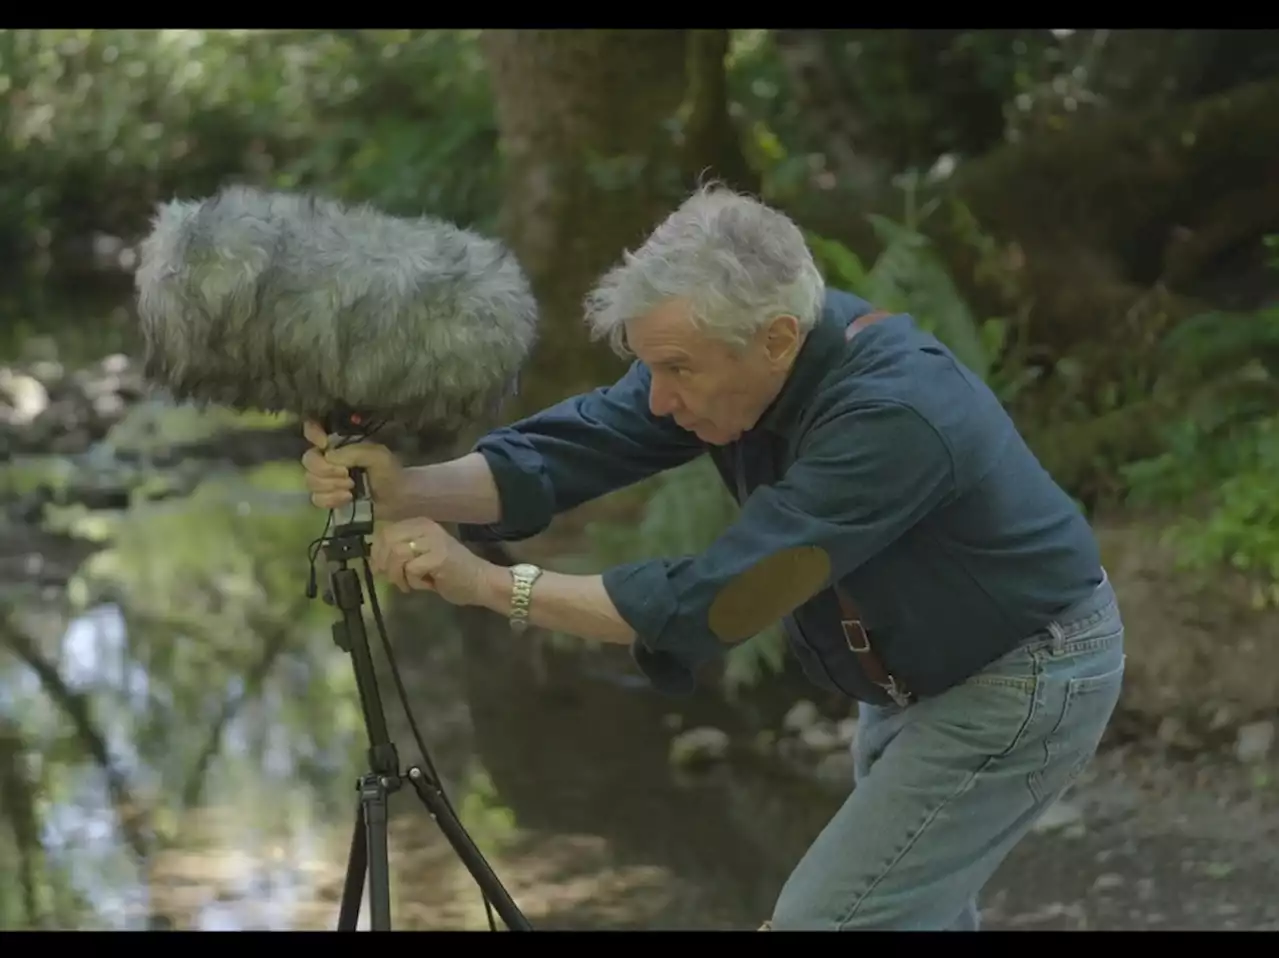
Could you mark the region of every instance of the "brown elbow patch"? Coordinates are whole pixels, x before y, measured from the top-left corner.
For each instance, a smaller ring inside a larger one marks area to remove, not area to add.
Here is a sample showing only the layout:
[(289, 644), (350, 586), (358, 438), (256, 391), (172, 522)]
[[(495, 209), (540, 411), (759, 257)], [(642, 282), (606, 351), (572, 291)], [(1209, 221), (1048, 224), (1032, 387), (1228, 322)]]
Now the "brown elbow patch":
[(808, 546), (789, 549), (768, 556), (728, 582), (715, 597), (708, 612), (708, 626), (719, 641), (729, 643), (743, 641), (767, 628), (817, 593), (824, 585), (830, 573), (830, 560), (824, 550)]

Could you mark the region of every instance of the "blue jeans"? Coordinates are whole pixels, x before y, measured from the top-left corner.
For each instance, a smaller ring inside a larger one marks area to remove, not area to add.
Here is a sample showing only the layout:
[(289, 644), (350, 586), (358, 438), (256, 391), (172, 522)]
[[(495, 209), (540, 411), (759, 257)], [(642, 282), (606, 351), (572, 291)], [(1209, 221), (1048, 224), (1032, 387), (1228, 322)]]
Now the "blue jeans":
[(903, 709), (862, 705), (854, 750), (856, 787), (785, 882), (767, 928), (775, 930), (978, 930), (978, 894), (1002, 861), (1046, 809), (1070, 786), (1094, 755), (1117, 702), (1124, 668), (1123, 627), (1112, 586), (1105, 579), (1096, 592), (1028, 641), (956, 687)]

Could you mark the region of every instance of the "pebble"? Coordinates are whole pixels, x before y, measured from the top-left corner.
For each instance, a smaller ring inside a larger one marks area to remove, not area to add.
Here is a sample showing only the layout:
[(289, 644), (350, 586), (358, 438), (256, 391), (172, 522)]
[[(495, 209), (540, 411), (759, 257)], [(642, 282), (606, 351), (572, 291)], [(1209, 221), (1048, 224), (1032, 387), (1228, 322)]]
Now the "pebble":
[(669, 762), (678, 767), (686, 767), (720, 761), (726, 756), (729, 746), (729, 736), (722, 730), (712, 727), (697, 727), (681, 733), (673, 738), (669, 747)]
[(801, 743), (807, 748), (815, 752), (831, 752), (840, 749), (842, 743), (837, 730), (828, 723), (818, 722), (801, 730), (798, 736)]
[(1173, 716), (1166, 716), (1160, 723), (1156, 733), (1158, 740), (1170, 747), (1193, 749), (1201, 744), (1181, 719)]
[(1094, 891), (1107, 891), (1116, 889), (1122, 887), (1125, 883), (1123, 876), (1116, 873), (1105, 873), (1098, 876), (1093, 883), (1092, 887)]
[(1230, 727), (1234, 720), (1234, 714), (1232, 709), (1226, 705), (1217, 707), (1210, 720), (1209, 727), (1211, 731), (1217, 732)]
[(1235, 747), (1236, 759), (1243, 764), (1252, 764), (1264, 760), (1270, 751), (1275, 732), (1275, 724), (1266, 720), (1244, 725), (1238, 730)]
[(7, 417), (10, 423), (16, 426), (28, 426), (48, 408), (50, 400), (47, 390), (41, 382), (32, 376), (0, 368), (0, 400), (7, 401), (10, 407)]
[(126, 356), (122, 354), (113, 354), (101, 360), (101, 367), (104, 372), (110, 375), (119, 376), (130, 370), (131, 360)]
[(782, 724), (784, 730), (793, 733), (798, 733), (815, 724), (820, 717), (819, 710), (813, 702), (806, 700), (801, 700), (790, 708), (783, 719)]

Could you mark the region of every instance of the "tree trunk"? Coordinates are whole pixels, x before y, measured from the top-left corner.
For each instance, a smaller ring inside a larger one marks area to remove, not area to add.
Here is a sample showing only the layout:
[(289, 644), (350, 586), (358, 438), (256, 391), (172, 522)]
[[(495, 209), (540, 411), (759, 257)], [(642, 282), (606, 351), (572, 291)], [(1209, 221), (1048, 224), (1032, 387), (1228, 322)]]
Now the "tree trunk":
[(481, 44), (489, 69), (506, 166), (501, 230), (527, 271), (542, 312), (540, 340), (526, 372), (517, 411), (523, 414), (614, 379), (623, 368), (604, 343), (591, 344), (582, 325), (582, 300), (595, 280), (671, 211), (699, 174), (714, 176), (739, 188), (755, 188), (727, 114), (723, 77), (727, 31), (649, 30), (495, 30), (482, 33)]

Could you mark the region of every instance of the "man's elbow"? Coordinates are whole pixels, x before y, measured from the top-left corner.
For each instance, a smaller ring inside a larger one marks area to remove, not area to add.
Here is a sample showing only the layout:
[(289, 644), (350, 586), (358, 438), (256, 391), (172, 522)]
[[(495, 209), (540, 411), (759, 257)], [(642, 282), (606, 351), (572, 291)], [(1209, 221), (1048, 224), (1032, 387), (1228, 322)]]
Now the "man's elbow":
[(707, 630), (684, 632), (669, 630), (654, 638), (638, 636), (632, 647), (633, 660), (655, 688), (665, 694), (678, 696), (691, 694), (697, 686), (697, 676), (704, 668), (720, 658), (729, 647), (717, 641)]
[(477, 444), (475, 451), (485, 460), (497, 492), (499, 517), (498, 522), (468, 527), (468, 538), (507, 541), (526, 539), (545, 531), (555, 514), (554, 492), (542, 457), (527, 439), (500, 429)]

